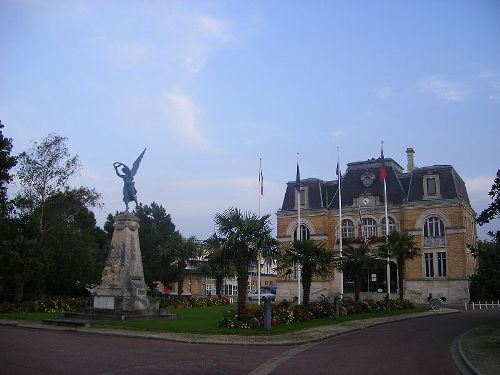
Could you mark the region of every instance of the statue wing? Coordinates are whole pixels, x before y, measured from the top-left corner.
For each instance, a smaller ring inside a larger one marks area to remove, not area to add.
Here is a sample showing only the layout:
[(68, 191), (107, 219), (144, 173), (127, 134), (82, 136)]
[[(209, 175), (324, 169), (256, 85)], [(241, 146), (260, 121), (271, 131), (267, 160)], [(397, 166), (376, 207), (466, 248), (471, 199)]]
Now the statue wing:
[(147, 148), (145, 148), (133, 164), (133, 166), (131, 171), (131, 175), (134, 176), (136, 173), (139, 167), (141, 161), (145, 153), (146, 149)]

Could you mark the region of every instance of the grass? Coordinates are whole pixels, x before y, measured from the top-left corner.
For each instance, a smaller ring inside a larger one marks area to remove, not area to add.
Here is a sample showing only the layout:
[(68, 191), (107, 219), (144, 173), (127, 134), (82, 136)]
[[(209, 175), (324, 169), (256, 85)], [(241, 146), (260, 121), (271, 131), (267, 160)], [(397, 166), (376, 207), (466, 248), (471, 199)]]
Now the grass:
[[(98, 322), (97, 325), (105, 326), (122, 327), (146, 330), (152, 330), (178, 332), (218, 334), (245, 335), (255, 335), (266, 334), (262, 328), (248, 329), (234, 329), (219, 327), (217, 323), (222, 319), (222, 313), (230, 309), (236, 310), (236, 306), (220, 306), (200, 308), (178, 309), (172, 309), (169, 311), (178, 315), (179, 319), (165, 320), (104, 322)], [(383, 311), (379, 313), (363, 313), (353, 314), (343, 317), (338, 322), (329, 317), (325, 318), (293, 323), (289, 325), (277, 325), (272, 328), (271, 334), (276, 334), (295, 331), (325, 325), (331, 325), (354, 320), (373, 318), (387, 316)], [(397, 311), (393, 311), (390, 315), (396, 315), (427, 311), (428, 307), (416, 307), (418, 308)]]
[(34, 313), (20, 312), (14, 312), (10, 313), (0, 313), (0, 319), (24, 320), (35, 321), (40, 321), (44, 319), (59, 318), (63, 316), (63, 313), (55, 312), (57, 313), (46, 313), (38, 312)]
[[(218, 323), (222, 318), (222, 313), (230, 309), (235, 310), (235, 305), (188, 308), (172, 309), (168, 311), (178, 315), (178, 319), (160, 320), (132, 321), (102, 321), (94, 323), (98, 326), (106, 326), (148, 330), (178, 332), (212, 334), (243, 335), (259, 335), (266, 334), (262, 328), (248, 329), (234, 329), (218, 327)], [(383, 312), (377, 313), (363, 313), (351, 314), (336, 321), (329, 317), (325, 318), (293, 323), (289, 325), (279, 325), (272, 327), (271, 334), (276, 334), (289, 332), (326, 325), (332, 325), (355, 320), (374, 318), (388, 316)], [(0, 318), (18, 320), (40, 321), (47, 318), (58, 318), (63, 316), (63, 313), (0, 313)], [(396, 311), (392, 311), (390, 315), (397, 315), (428, 311), (428, 307), (416, 307), (418, 308)]]

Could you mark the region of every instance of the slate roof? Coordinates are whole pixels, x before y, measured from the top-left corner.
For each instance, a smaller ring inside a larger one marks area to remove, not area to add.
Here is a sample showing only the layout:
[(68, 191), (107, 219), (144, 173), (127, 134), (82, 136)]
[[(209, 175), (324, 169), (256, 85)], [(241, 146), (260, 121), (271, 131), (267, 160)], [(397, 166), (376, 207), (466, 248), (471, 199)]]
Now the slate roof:
[[(463, 180), (451, 165), (436, 165), (413, 169), (411, 173), (404, 173), (403, 169), (397, 162), (390, 158), (386, 158), (385, 163), (387, 174), (386, 182), (388, 203), (397, 205), (407, 202), (417, 202), (423, 200), (423, 177), (428, 174), (439, 175), (441, 199), (449, 199), (462, 198), (470, 205), (465, 184)], [(383, 201), (383, 184), (379, 179), (379, 173), (381, 165), (381, 158), (358, 162), (349, 163), (341, 182), (342, 194), (342, 206), (352, 206), (355, 197), (367, 194), (380, 197), (380, 201)], [(301, 179), (301, 186), (308, 186), (309, 209), (338, 209), (338, 180), (330, 181), (325, 181), (315, 178)], [(295, 181), (289, 181), (287, 186), (281, 210), (288, 211), (295, 209), (295, 198), (294, 193)], [(372, 179), (371, 185), (365, 186), (362, 180), (363, 175)]]

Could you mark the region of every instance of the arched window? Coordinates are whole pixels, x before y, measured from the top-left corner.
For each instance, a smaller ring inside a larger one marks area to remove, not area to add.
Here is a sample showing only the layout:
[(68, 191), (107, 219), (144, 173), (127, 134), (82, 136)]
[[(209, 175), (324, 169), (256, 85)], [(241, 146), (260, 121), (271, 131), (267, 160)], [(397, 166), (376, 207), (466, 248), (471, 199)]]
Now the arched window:
[(354, 237), (354, 225), (351, 219), (343, 219), (342, 222), (342, 229), (341, 227), (342, 234), (342, 238), (345, 238)]
[[(389, 216), (389, 234), (393, 232), (399, 231), (398, 230), (397, 225), (395, 221), (392, 217)], [(381, 223), (380, 222), (382, 236), (385, 236), (386, 234), (386, 223), (385, 218), (386, 217), (382, 218)]]
[(445, 230), (443, 221), (436, 216), (432, 216), (425, 221), (423, 230), (424, 234), (424, 247), (440, 247), (445, 246)]
[[(306, 225), (302, 224), (300, 226), (301, 233), (300, 231), (301, 236), (300, 237), (301, 240), (309, 240), (310, 238), (310, 234), (309, 230)], [(297, 228), (296, 227), (294, 234), (294, 240), (297, 240), (298, 238), (297, 232)]]
[(369, 238), (377, 235), (377, 225), (376, 221), (372, 218), (362, 218), (363, 228), (363, 234), (365, 238)]

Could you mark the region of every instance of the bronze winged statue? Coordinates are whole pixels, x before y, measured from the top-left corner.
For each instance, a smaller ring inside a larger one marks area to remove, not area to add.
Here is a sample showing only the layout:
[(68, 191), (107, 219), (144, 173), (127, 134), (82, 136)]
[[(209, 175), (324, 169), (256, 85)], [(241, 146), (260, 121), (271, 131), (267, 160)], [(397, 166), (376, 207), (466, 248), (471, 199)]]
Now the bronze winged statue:
[[(133, 179), (139, 167), (139, 165), (145, 153), (146, 147), (133, 164), (132, 169), (120, 162), (113, 163), (114, 168), (116, 173), (119, 177), (123, 179), (124, 184), (123, 189), (123, 200), (126, 206), (126, 211), (130, 210), (129, 209), (129, 203), (133, 201), (137, 204), (137, 196), (136, 198), (137, 191)], [(119, 173), (118, 169), (121, 165), (121, 170), (123, 174)]]

